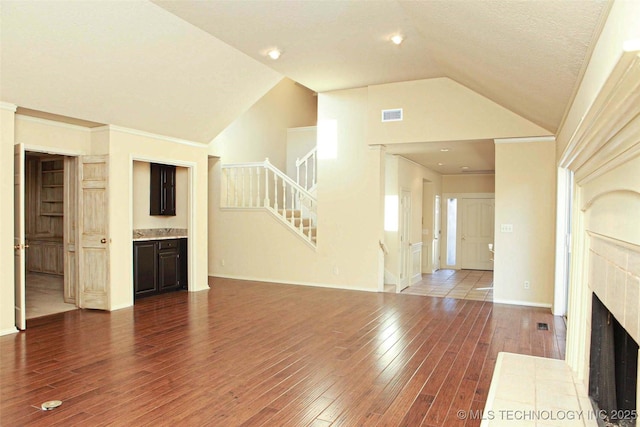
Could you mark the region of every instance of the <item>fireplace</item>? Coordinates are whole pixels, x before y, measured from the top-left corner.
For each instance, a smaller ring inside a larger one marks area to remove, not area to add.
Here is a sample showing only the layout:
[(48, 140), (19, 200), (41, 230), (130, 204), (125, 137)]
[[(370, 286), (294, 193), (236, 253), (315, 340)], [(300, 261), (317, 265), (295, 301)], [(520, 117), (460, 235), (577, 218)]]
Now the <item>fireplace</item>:
[(589, 372), (589, 396), (599, 419), (600, 425), (629, 426), (635, 426), (638, 354), (638, 345), (621, 324), (594, 293), (592, 304), (591, 338)]

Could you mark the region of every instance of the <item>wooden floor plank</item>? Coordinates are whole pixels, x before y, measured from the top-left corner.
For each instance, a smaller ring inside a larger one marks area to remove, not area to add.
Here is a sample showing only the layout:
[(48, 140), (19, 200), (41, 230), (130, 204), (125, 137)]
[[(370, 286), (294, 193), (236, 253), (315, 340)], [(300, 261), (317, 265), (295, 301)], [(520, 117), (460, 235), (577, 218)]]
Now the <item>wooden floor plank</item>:
[[(383, 294), (212, 278), (211, 290), (195, 293), (177, 292), (137, 300), (134, 307), (107, 313), (85, 309), (29, 320), (26, 332), (0, 337), (0, 425), (93, 425), (252, 425), (373, 426), (418, 425), (477, 426), (481, 420), (461, 419), (457, 412), (483, 409), (498, 352), (511, 351), (560, 358), (564, 357), (566, 329), (563, 319), (553, 317), (547, 309), (509, 306), (487, 302), (397, 294)], [(60, 399), (64, 405), (50, 412), (37, 409), (42, 401)], [(548, 323), (550, 331), (537, 331), (536, 322)]]

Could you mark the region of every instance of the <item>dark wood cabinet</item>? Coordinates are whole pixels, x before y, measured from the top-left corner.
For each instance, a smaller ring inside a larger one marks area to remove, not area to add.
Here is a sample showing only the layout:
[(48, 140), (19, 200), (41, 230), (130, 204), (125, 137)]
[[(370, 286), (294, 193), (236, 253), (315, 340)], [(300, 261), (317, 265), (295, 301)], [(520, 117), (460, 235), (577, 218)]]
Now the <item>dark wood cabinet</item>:
[(178, 240), (166, 240), (164, 241), (158, 241), (158, 285), (160, 293), (161, 291), (176, 289), (180, 287), (180, 267), (179, 260), (180, 256), (179, 251), (179, 245)]
[(140, 241), (134, 243), (134, 294), (136, 297), (158, 293), (157, 266), (157, 243), (154, 241)]
[(187, 256), (187, 239), (168, 239), (164, 240), (136, 241), (133, 246), (134, 254), (134, 298), (150, 295), (187, 288), (187, 266), (186, 262)]
[(176, 216), (176, 166), (152, 163), (150, 165), (150, 215)]

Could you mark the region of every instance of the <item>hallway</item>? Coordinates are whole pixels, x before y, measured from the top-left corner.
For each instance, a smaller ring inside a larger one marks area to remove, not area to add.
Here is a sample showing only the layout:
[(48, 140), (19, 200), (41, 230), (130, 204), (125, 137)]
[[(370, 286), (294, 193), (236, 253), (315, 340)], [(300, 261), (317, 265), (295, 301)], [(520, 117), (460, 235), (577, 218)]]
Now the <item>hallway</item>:
[(403, 290), (402, 293), (405, 294), (461, 299), (493, 302), (493, 271), (465, 270), (455, 270), (443, 269), (431, 274), (423, 274), (421, 281)]

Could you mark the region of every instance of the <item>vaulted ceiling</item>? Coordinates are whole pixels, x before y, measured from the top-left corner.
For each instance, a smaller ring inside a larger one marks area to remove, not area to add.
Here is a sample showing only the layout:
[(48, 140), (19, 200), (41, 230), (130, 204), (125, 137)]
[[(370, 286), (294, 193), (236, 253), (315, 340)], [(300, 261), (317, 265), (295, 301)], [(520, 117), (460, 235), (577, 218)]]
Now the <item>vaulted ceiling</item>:
[[(1, 1), (1, 38), (0, 99), (27, 108), (103, 123), (108, 123), (206, 143), (286, 76), (318, 92), (383, 83), (447, 76), (550, 131), (555, 133), (567, 108), (609, 5), (601, 0), (562, 1), (558, 0), (300, 1), (214, 1), (190, 0), (168, 1)], [(264, 54), (273, 46), (284, 51), (280, 59), (274, 62)], [(406, 39), (399, 47), (388, 42), (390, 35), (401, 33)]]

